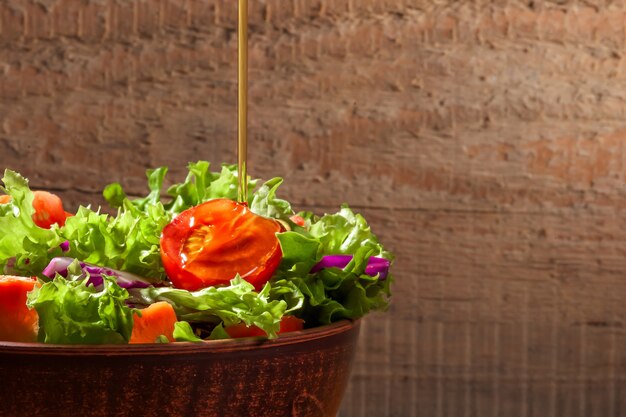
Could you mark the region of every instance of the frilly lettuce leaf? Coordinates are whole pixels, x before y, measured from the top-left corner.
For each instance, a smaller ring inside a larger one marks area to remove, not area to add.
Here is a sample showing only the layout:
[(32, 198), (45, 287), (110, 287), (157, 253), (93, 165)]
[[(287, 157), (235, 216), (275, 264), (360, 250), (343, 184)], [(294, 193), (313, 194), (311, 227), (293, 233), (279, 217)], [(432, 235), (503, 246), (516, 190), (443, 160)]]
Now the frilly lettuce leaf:
[(209, 340), (220, 340), (229, 339), (231, 338), (229, 334), (225, 329), (222, 322), (214, 328), (209, 337)]
[[(326, 324), (342, 319), (356, 319), (373, 310), (384, 310), (388, 306), (390, 294), (390, 286), (393, 280), (391, 276), (384, 280), (364, 274), (370, 256), (381, 256), (392, 260), (391, 254), (385, 251), (363, 217), (344, 206), (338, 213), (316, 218), (310, 214), (307, 218), (312, 224), (309, 231), (299, 228), (278, 235), (284, 257), (278, 271), (271, 281), (273, 298), (283, 300), (291, 306), (290, 295), (296, 293), (301, 293), (304, 298), (304, 305), (293, 313), (306, 321), (307, 325)], [(311, 269), (324, 255), (347, 254), (353, 255), (352, 261), (344, 268), (327, 268), (315, 273), (310, 273)]]
[(261, 186), (258, 191), (254, 193), (250, 207), (251, 211), (262, 216), (287, 221), (294, 213), (289, 202), (276, 197), (276, 191), (283, 182), (282, 178), (277, 177), (268, 181)]
[(129, 294), (126, 290), (118, 286), (114, 278), (105, 276), (103, 285), (97, 288), (91, 285), (86, 285), (87, 280), (72, 280), (57, 276), (54, 280), (46, 283), (29, 293), (27, 305), (37, 311), (39, 318), (39, 340), (46, 343), (61, 344), (121, 344), (126, 343), (130, 340), (133, 324), (133, 310), (124, 303)]
[(195, 335), (191, 326), (188, 322), (184, 321), (179, 321), (175, 323), (175, 327), (173, 333), (174, 339), (178, 342), (202, 342), (202, 339)]
[(120, 209), (116, 217), (98, 213), (84, 207), (79, 208), (75, 216), (68, 218), (65, 225), (57, 232), (63, 239), (70, 242), (70, 251), (65, 255), (101, 266), (131, 272), (154, 281), (160, 281), (165, 278), (160, 256), (160, 234), (163, 228), (170, 222), (171, 217), (159, 202), (145, 207), (145, 211)]
[(320, 252), (322, 245), (319, 239), (313, 237), (309, 234), (305, 232), (289, 231), (277, 234), (283, 256), (281, 263), (281, 268), (285, 269), (292, 268), (297, 264), (299, 272), (308, 273), (311, 269), (321, 258)]
[(202, 322), (218, 324), (222, 322), (227, 326), (243, 322), (249, 326), (255, 325), (265, 331), (270, 338), (275, 337), (279, 329), (282, 316), (287, 312), (288, 308), (287, 302), (282, 300), (270, 300), (271, 287), (267, 285), (260, 293), (255, 292), (254, 286), (241, 278), (237, 277), (232, 280), (228, 286), (218, 287), (210, 287), (194, 292), (171, 288), (155, 288), (133, 289), (129, 290), (131, 295), (130, 302), (135, 305), (148, 305), (158, 301), (167, 301), (173, 306), (179, 320), (191, 322)]
[(61, 249), (55, 249), (62, 241), (56, 232), (56, 226), (51, 230), (41, 228), (36, 225), (32, 219), (34, 212), (32, 204), (34, 196), (28, 185), (28, 181), (16, 172), (6, 169), (2, 181), (5, 187), (0, 187), (1, 191), (11, 196), (11, 202), (4, 204), (0, 204), (0, 274), (4, 273), (29, 276), (30, 275), (38, 275), (45, 267), (51, 257), (60, 255)]
[(304, 305), (293, 313), (297, 316), (304, 319), (308, 326), (328, 324), (343, 319), (358, 319), (373, 310), (385, 310), (388, 306), (390, 294), (391, 274), (384, 281), (364, 273), (367, 261), (373, 252), (366, 248), (360, 248), (354, 256), (353, 260), (343, 269), (335, 268), (324, 269), (314, 274), (304, 272), (300, 267), (301, 263), (294, 264), (290, 270), (280, 270), (271, 283), (276, 298), (288, 301), (294, 287), (304, 296)]
[(323, 216), (316, 222), (312, 224), (309, 232), (311, 236), (318, 239), (322, 246), (321, 250), (323, 255), (340, 254), (355, 254), (359, 248), (367, 248), (372, 250), (371, 256), (380, 256), (388, 259), (392, 259), (391, 254), (384, 250), (382, 246), (362, 215), (353, 212), (347, 205), (343, 205), (338, 213)]
[[(131, 205), (141, 211), (154, 204), (161, 203), (167, 212), (174, 215), (178, 214), (187, 209), (212, 199), (220, 198), (237, 199), (238, 174), (236, 165), (223, 164), (220, 172), (214, 172), (210, 170), (210, 163), (206, 161), (201, 161), (188, 164), (189, 172), (184, 182), (171, 185), (167, 190), (167, 196), (163, 197), (161, 193), (168, 168), (163, 167), (147, 171), (148, 184), (150, 191), (145, 198), (129, 199), (119, 183), (114, 183), (107, 186), (102, 194), (111, 206), (116, 208)], [(257, 180), (248, 178), (249, 195), (251, 195), (257, 184)]]

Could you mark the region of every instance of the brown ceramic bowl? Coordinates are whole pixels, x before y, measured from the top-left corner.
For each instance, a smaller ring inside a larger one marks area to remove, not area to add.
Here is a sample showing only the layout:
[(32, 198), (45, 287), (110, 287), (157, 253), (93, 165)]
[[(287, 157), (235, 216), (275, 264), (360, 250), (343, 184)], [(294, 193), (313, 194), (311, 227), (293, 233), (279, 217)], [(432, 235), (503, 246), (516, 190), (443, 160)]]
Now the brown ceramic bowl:
[(105, 416), (128, 417), (166, 416), (171, 417), (335, 417), (347, 383), (358, 337), (360, 322), (343, 321), (335, 324), (288, 334), (272, 341), (256, 338), (208, 342), (196, 344), (189, 343), (111, 346), (69, 346), (0, 342), (0, 416), (21, 417)]

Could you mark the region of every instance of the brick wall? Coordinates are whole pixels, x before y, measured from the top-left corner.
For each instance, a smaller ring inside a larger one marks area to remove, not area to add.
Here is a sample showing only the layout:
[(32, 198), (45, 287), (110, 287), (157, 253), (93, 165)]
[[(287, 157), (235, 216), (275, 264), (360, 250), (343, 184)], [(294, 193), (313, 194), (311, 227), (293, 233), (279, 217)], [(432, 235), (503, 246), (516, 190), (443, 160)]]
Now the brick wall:
[[(330, 212), (346, 200), (370, 219), (377, 234), (398, 254), (394, 305), (389, 313), (368, 317), (341, 417), (420, 416), (626, 416), (625, 276), (626, 266), (626, 173), (625, 70), (626, 9), (621, 1), (580, 1), (252, 0), (251, 5), (251, 172), (259, 177), (286, 176), (285, 195), (298, 207)], [(144, 169), (167, 164), (179, 179), (188, 160), (234, 161), (236, 126), (236, 11), (233, 0), (5, 0), (0, 3), (0, 165), (21, 170), (35, 187), (57, 190), (72, 206), (85, 201), (100, 202), (99, 190), (110, 181), (121, 181), (135, 193), (144, 192)]]

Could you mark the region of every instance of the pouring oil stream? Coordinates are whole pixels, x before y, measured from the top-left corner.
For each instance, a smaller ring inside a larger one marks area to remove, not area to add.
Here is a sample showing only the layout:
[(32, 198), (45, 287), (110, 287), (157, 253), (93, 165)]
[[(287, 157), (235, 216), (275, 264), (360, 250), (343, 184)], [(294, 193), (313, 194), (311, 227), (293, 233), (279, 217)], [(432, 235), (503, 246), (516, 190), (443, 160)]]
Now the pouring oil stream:
[(239, 0), (238, 7), (238, 203), (247, 204), (248, 198), (247, 152), (248, 90), (248, 0)]

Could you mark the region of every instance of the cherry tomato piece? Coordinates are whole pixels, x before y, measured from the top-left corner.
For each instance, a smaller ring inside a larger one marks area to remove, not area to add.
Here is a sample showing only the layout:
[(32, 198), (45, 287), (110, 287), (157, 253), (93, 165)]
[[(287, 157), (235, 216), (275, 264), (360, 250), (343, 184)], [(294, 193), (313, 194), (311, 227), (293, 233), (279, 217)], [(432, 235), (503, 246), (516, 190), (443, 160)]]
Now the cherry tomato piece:
[(304, 218), (298, 215), (294, 215), (290, 217), (290, 220), (294, 223), (299, 226), (304, 227), (306, 226), (306, 222)]
[(27, 299), (27, 295), (34, 287), (39, 285), (35, 278), (26, 277), (4, 276), (0, 275), (0, 341), (25, 342), (35, 342), (37, 338), (38, 326), (38, 315), (36, 310), (28, 308), (26, 304)]
[[(38, 227), (50, 229), (53, 224), (64, 225), (67, 218), (73, 215), (65, 211), (61, 200), (57, 195), (44, 191), (34, 191), (33, 207), (36, 211), (33, 215), (33, 220)], [(11, 196), (7, 195), (2, 195), (0, 198), (0, 204), (5, 204), (11, 201)]]
[(226, 284), (238, 274), (260, 290), (278, 267), (282, 258), (282, 254), (276, 233), (281, 232), (281, 226), (277, 221), (257, 215), (251, 212), (247, 206), (227, 199), (215, 199), (185, 211), (180, 214), (164, 228), (161, 237), (161, 257), (165, 271), (175, 287), (193, 291), (211, 286)]
[(140, 343), (154, 343), (160, 335), (165, 335), (170, 342), (175, 342), (173, 335), (177, 318), (174, 309), (171, 304), (161, 301), (150, 305), (141, 311), (141, 317), (136, 312), (133, 316), (133, 327), (131, 336), (129, 343), (133, 344)]

